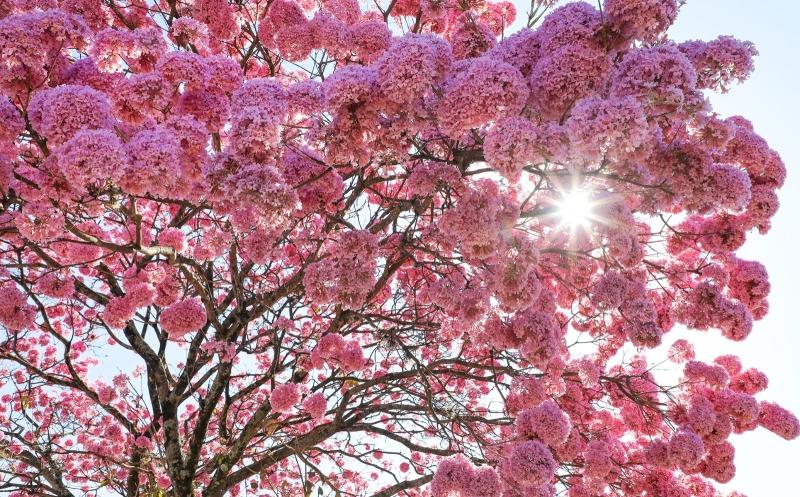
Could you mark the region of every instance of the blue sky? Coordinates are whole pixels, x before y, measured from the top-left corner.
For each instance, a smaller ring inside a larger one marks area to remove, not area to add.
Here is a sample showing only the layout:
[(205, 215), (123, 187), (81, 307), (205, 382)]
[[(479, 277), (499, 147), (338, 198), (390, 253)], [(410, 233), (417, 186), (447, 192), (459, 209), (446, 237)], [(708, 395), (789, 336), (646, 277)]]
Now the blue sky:
[[(787, 182), (780, 192), (781, 208), (774, 220), (772, 229), (765, 237), (754, 233), (739, 253), (740, 257), (759, 260), (766, 265), (771, 277), (770, 314), (755, 324), (753, 333), (744, 343), (733, 343), (720, 338), (716, 332), (685, 334), (696, 343), (698, 359), (708, 360), (725, 353), (735, 353), (741, 356), (746, 367), (758, 367), (770, 376), (770, 388), (758, 396), (763, 400), (774, 400), (800, 415), (800, 334), (797, 329), (800, 288), (800, 266), (794, 258), (800, 249), (800, 174), (796, 166), (800, 161), (800, 138), (796, 122), (800, 112), (799, 84), (800, 74), (800, 2), (789, 0), (762, 2), (739, 0), (687, 0), (669, 36), (676, 41), (692, 39), (712, 39), (724, 33), (754, 42), (761, 54), (756, 60), (756, 70), (749, 80), (723, 95), (709, 95), (715, 109), (722, 116), (740, 114), (751, 120), (756, 130), (781, 154), (789, 172)], [(727, 489), (741, 491), (749, 497), (771, 497), (775, 495), (789, 495), (786, 489), (796, 489), (796, 470), (800, 457), (800, 440), (788, 442), (762, 429), (735, 437), (737, 474)], [(520, 18), (525, 16), (529, 6), (524, 0), (514, 0)], [(679, 336), (673, 334), (668, 343)]]

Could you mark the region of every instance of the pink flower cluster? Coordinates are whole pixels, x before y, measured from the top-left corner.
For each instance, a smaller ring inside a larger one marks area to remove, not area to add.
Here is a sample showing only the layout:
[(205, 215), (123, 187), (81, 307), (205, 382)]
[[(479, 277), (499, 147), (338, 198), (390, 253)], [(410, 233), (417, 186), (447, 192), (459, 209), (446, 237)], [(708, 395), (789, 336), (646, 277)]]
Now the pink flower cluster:
[(699, 105), (699, 95), (696, 90), (697, 74), (689, 59), (674, 45), (664, 44), (653, 47), (634, 49), (626, 54), (612, 76), (610, 92), (613, 97), (633, 96), (641, 99), (648, 109), (648, 114), (654, 114), (661, 110), (672, 111), (688, 109), (689, 107)]
[(760, 319), (765, 315), (768, 309), (767, 299), (771, 288), (766, 269), (762, 264), (756, 261), (748, 261), (734, 258), (729, 262), (730, 279), (728, 286), (730, 295), (746, 305), (752, 314), (754, 319)]
[(442, 460), (439, 464), (435, 475), (431, 483), (431, 496), (436, 497), (489, 497), (499, 495), (503, 488), (500, 478), (495, 470), (488, 466), (476, 467), (462, 455), (458, 455)]
[(37, 309), (34, 305), (27, 302), (27, 296), (13, 284), (7, 283), (0, 288), (0, 322), (7, 328), (12, 331), (20, 331), (30, 327), (33, 323)]
[(521, 411), (517, 416), (515, 427), (518, 435), (525, 438), (537, 438), (553, 448), (565, 443), (570, 433), (571, 425), (569, 418), (554, 401), (549, 400), (534, 408)]
[(207, 313), (205, 308), (201, 301), (197, 298), (190, 298), (172, 304), (163, 309), (159, 318), (159, 323), (161, 327), (169, 336), (172, 340), (178, 340), (186, 334), (201, 329), (207, 322)]
[(539, 255), (538, 251), (528, 238), (520, 235), (510, 237), (505, 243), (504, 249), (499, 253), (495, 263), (490, 266), (490, 272), (487, 276), (488, 282), (502, 306), (510, 310), (522, 310), (531, 306), (539, 297), (541, 290), (541, 284), (535, 272), (535, 268)]
[(302, 403), (303, 410), (307, 412), (313, 420), (319, 420), (323, 418), (327, 410), (327, 400), (323, 394), (319, 392), (310, 395), (305, 398)]
[(621, 35), (638, 39), (649, 42), (654, 41), (671, 25), (677, 16), (678, 4), (677, 0), (604, 0), (604, 12), (608, 17), (611, 24)]
[(724, 336), (731, 340), (740, 341), (746, 338), (752, 330), (753, 320), (751, 313), (743, 303), (726, 298), (717, 286), (707, 283), (700, 283), (675, 302), (672, 311), (675, 320), (695, 329), (719, 328)]
[(719, 90), (725, 92), (732, 82), (742, 82), (751, 74), (754, 68), (753, 58), (758, 54), (753, 43), (736, 39), (730, 36), (721, 36), (714, 40), (706, 42), (697, 40), (684, 42), (679, 45), (680, 50), (685, 53), (694, 66), (698, 76), (697, 88)]
[(685, 471), (688, 471), (697, 466), (700, 462), (705, 454), (705, 447), (702, 440), (696, 433), (689, 431), (680, 431), (673, 434), (668, 445), (669, 454), (672, 462)]
[(347, 231), (342, 233), (326, 258), (310, 264), (306, 270), (303, 282), (307, 296), (317, 304), (340, 304), (347, 309), (356, 309), (363, 305), (376, 281), (375, 273), (377, 266), (376, 258), (378, 245), (378, 237), (367, 231)]
[(483, 259), (489, 256), (497, 245), (500, 237), (509, 229), (511, 224), (517, 216), (518, 209), (507, 196), (502, 195), (499, 186), (495, 182), (488, 180), (480, 180), (473, 188), (464, 192), (455, 209), (448, 210), (440, 217), (439, 226), (442, 231), (460, 241), (461, 249), (465, 256), (474, 259)]
[(559, 120), (576, 101), (600, 90), (611, 68), (611, 63), (606, 52), (593, 44), (587, 43), (566, 44), (566, 45), (542, 57), (533, 69), (530, 80), (531, 94), (537, 109), (547, 120)]
[(488, 163), (495, 169), (511, 181), (518, 181), (523, 167), (527, 165), (537, 165), (546, 161), (559, 162), (565, 158), (567, 136), (559, 126), (551, 124), (544, 126), (538, 126), (528, 119), (521, 116), (516, 116), (499, 120), (486, 134), (484, 145), (484, 153)]
[(28, 106), (28, 111), (32, 125), (44, 136), (50, 145), (61, 145), (82, 129), (109, 129), (113, 127), (114, 123), (109, 102), (104, 94), (86, 86), (64, 85), (36, 93)]
[(594, 478), (601, 479), (605, 478), (613, 469), (614, 464), (609, 445), (605, 440), (591, 440), (586, 446), (586, 450), (584, 454), (584, 475)]
[(604, 157), (610, 160), (624, 160), (635, 152), (652, 137), (645, 114), (639, 102), (633, 97), (602, 99), (595, 97), (589, 97), (576, 102), (566, 126), (573, 155), (589, 162), (598, 162)]
[(761, 402), (758, 420), (759, 425), (787, 440), (791, 440), (800, 436), (800, 422), (794, 414), (782, 407), (774, 403), (768, 402)]
[(440, 83), (453, 62), (453, 56), (450, 50), (450, 46), (442, 40), (430, 35), (408, 34), (400, 38), (396, 38), (376, 63), (377, 76), (380, 82), (379, 87), (385, 99), (395, 106), (405, 105), (410, 101), (416, 101), (429, 94), (435, 83)]
[(315, 368), (320, 368), (327, 364), (332, 367), (337, 367), (347, 372), (357, 371), (363, 368), (366, 362), (361, 344), (355, 339), (346, 340), (343, 336), (335, 333), (325, 335), (321, 338), (311, 354), (311, 361)]
[(295, 383), (287, 383), (285, 384), (277, 385), (271, 392), (269, 397), (270, 405), (275, 412), (286, 414), (291, 412), (296, 404), (300, 403), (300, 391), (298, 385)]
[(505, 116), (517, 115), (525, 105), (530, 91), (521, 73), (511, 65), (496, 61), (485, 56), (464, 61), (455, 66), (455, 72), (445, 81), (443, 95), (437, 106), (437, 115), (441, 129), (450, 137), (459, 138), (467, 131), (489, 121), (493, 121)]
[(295, 190), (305, 212), (329, 211), (334, 212), (340, 207), (344, 187), (342, 178), (334, 169), (326, 165), (313, 151), (307, 150), (288, 151), (284, 157), (282, 165), (282, 171), (286, 182), (294, 186)]
[(499, 472), (503, 479), (518, 485), (530, 485), (535, 486), (549, 483), (554, 475), (558, 465), (549, 448), (541, 442), (534, 440), (515, 442), (508, 448), (499, 466)]
[(547, 313), (537, 310), (529, 309), (515, 314), (510, 323), (510, 330), (514, 337), (521, 342), (518, 349), (524, 358), (540, 369), (545, 369), (547, 365), (559, 352), (561, 332), (559, 325), (552, 316)]

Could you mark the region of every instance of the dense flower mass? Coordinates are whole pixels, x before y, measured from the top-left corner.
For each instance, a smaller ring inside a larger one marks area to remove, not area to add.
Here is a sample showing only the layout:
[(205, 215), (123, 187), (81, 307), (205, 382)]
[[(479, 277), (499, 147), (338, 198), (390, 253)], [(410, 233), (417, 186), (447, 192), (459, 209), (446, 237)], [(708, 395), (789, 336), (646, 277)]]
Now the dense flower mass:
[(188, 299), (183, 301), (175, 303), (164, 308), (159, 320), (161, 327), (169, 334), (171, 338), (179, 338), (189, 332), (198, 330), (207, 322), (205, 307), (196, 299)]
[(761, 330), (771, 289), (766, 265), (736, 255), (751, 233), (768, 233), (787, 171), (779, 155), (745, 117), (715, 114), (707, 92), (725, 92), (754, 72), (755, 46), (730, 36), (674, 43), (667, 33), (683, 2), (674, 0), (532, 1), (526, 28), (509, 32), (518, 14), (514, 3), (491, 0), (249, 0), (0, 0), (0, 494), (12, 497), (226, 497), (251, 496), (508, 497), (720, 497), (715, 485), (735, 477), (735, 435), (761, 428), (789, 441), (800, 436), (800, 421), (768, 395), (769, 380), (761, 368), (726, 353), (712, 360), (694, 348), (693, 334), (713, 329), (720, 339), (741, 341)]

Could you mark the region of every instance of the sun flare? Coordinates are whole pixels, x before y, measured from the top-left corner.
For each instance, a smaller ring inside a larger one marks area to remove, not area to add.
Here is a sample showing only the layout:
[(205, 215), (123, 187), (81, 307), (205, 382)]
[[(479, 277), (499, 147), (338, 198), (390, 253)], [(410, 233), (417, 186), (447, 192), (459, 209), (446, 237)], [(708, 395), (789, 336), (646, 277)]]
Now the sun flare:
[(593, 201), (589, 192), (585, 190), (575, 189), (564, 193), (561, 200), (557, 204), (557, 216), (560, 218), (563, 225), (567, 225), (573, 228), (588, 226), (594, 215)]

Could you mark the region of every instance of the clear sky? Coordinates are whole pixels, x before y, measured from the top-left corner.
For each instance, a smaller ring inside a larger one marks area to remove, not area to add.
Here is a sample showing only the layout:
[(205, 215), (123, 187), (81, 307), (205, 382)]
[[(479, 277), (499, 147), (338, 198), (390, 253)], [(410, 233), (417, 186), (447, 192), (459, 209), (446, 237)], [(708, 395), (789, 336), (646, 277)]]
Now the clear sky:
[[(739, 0), (687, 0), (669, 36), (676, 41), (692, 39), (708, 40), (724, 34), (754, 42), (760, 52), (753, 76), (743, 84), (732, 88), (728, 94), (710, 94), (714, 109), (722, 116), (740, 114), (751, 120), (755, 128), (782, 156), (788, 170), (788, 180), (780, 193), (781, 207), (773, 222), (773, 228), (765, 237), (753, 232), (739, 253), (740, 257), (762, 261), (769, 271), (772, 286), (769, 316), (755, 324), (753, 332), (743, 344), (722, 340), (716, 332), (693, 332), (686, 336), (695, 342), (699, 359), (708, 360), (725, 353), (735, 353), (741, 356), (746, 367), (756, 366), (770, 376), (770, 388), (757, 396), (761, 399), (777, 401), (800, 416), (800, 335), (797, 324), (800, 305), (800, 265), (796, 259), (800, 250), (800, 158), (800, 136), (796, 122), (800, 112), (800, 0), (773, 0), (766, 2)], [(735, 435), (737, 475), (725, 488), (739, 490), (749, 497), (800, 496), (796, 482), (800, 451), (800, 440), (788, 442), (762, 429), (742, 435)], [(518, 17), (523, 18), (530, 7), (525, 0), (513, 0), (518, 10)], [(669, 344), (680, 335), (676, 334), (666, 340)]]

